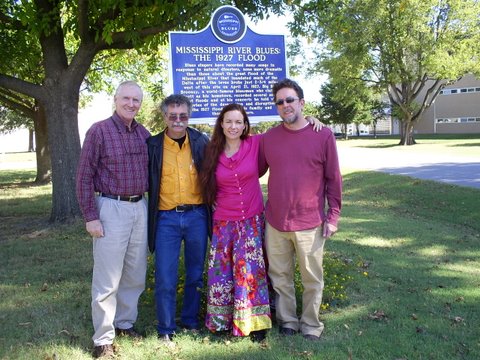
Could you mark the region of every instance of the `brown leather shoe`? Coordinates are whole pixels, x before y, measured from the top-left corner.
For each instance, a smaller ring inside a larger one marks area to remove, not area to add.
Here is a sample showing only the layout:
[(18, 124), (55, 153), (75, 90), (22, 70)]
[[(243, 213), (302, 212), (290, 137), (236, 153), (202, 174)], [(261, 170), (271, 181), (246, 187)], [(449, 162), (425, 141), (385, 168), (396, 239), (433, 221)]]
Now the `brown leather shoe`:
[(135, 331), (133, 327), (132, 327), (128, 329), (122, 329), (116, 328), (115, 330), (116, 336), (125, 336), (130, 337), (134, 339), (141, 339), (143, 338), (142, 335), (141, 335)]
[(298, 332), (294, 330), (293, 329), (284, 327), (280, 327), (279, 329), (279, 333), (284, 336), (292, 336), (296, 334)]
[(114, 351), (113, 345), (111, 344), (108, 344), (104, 345), (96, 346), (94, 347), (93, 356), (95, 358), (112, 358), (115, 356)]

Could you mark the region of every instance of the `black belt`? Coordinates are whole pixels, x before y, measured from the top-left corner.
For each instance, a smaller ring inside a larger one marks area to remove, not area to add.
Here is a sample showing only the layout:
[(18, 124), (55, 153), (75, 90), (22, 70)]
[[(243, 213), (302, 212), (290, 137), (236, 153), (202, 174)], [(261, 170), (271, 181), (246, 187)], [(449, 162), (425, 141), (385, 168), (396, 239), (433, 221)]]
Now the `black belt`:
[(184, 212), (192, 210), (200, 207), (204, 205), (202, 205), (185, 204), (183, 205), (179, 205), (174, 208), (169, 210), (169, 211)]
[(137, 202), (141, 200), (143, 196), (144, 195), (125, 196), (115, 195), (111, 195), (103, 193), (99, 193), (100, 196), (103, 197), (116, 200), (122, 201), (133, 202)]

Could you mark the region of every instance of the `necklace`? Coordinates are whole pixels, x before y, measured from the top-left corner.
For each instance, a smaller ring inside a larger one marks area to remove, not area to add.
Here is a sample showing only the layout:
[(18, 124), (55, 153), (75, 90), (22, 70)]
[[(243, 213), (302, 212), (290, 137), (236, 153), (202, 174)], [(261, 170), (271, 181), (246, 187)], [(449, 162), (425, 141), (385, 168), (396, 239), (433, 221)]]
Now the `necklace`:
[(240, 145), (240, 143), (239, 143), (234, 146), (229, 146), (227, 143), (225, 146), (224, 152), (226, 157), (229, 158), (231, 157), (238, 152)]

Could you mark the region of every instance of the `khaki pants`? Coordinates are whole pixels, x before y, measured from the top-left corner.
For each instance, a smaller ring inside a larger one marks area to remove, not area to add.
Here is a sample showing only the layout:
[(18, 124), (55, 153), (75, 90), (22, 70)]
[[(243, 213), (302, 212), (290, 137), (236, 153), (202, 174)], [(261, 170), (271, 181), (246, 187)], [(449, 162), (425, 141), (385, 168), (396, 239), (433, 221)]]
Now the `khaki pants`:
[[(320, 336), (324, 327), (323, 323), (319, 320), (319, 311), (321, 303), (324, 284), (323, 279), (323, 254), (325, 240), (322, 236), (322, 226), (307, 230), (291, 232), (280, 232), (267, 223), (266, 228), (266, 248), (269, 265), (268, 274), (276, 294), (276, 315), (279, 326), (303, 332), (301, 334)], [(300, 321), (296, 313), (296, 302), (294, 282), (295, 257), (298, 262), (304, 289), (302, 297), (303, 310)]]
[(93, 238), (93, 252), (94, 262), (92, 282), (92, 320), (94, 328), (94, 334), (92, 338), (95, 346), (112, 344), (115, 334), (115, 328), (126, 329), (132, 327), (137, 318), (138, 310), (137, 311), (138, 300), (145, 287), (145, 281), (147, 262), (147, 208), (145, 198), (135, 203), (110, 199), (102, 197), (96, 199), (105, 236), (101, 238)]

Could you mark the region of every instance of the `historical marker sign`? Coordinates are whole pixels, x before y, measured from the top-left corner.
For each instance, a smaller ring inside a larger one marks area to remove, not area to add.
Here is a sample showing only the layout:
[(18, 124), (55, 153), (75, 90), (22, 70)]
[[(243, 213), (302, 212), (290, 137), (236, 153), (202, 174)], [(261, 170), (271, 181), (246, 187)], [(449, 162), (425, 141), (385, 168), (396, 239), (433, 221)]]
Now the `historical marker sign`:
[(244, 106), (252, 122), (279, 120), (273, 104), (272, 84), (287, 76), (285, 42), (285, 35), (264, 35), (255, 33), (246, 24), (242, 13), (233, 6), (222, 6), (215, 11), (208, 27), (198, 32), (170, 32), (171, 77), (174, 93), (181, 93), (192, 99), (193, 105), (192, 123), (212, 122), (217, 116), (223, 106), (230, 103), (238, 103)]

